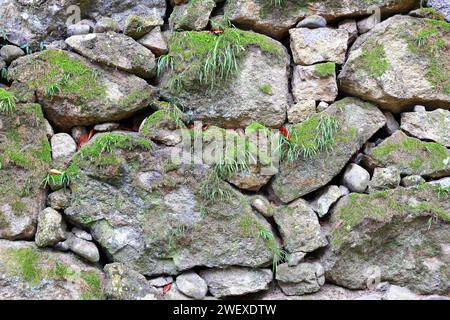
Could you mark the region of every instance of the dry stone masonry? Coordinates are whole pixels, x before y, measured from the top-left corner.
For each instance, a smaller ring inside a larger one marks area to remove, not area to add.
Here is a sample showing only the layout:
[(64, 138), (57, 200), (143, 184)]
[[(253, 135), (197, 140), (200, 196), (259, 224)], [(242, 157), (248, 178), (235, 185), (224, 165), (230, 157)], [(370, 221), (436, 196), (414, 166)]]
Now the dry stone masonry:
[[(450, 299), (450, 38), (450, 7), (446, 1), (392, 0), (301, 1), (297, 0), (150, 0), (113, 1), (49, 0), (36, 7), (26, 1), (0, 0), (0, 299), (136, 300), (239, 299), (370, 299), (399, 300)], [(71, 5), (80, 8), (80, 15), (66, 11)]]

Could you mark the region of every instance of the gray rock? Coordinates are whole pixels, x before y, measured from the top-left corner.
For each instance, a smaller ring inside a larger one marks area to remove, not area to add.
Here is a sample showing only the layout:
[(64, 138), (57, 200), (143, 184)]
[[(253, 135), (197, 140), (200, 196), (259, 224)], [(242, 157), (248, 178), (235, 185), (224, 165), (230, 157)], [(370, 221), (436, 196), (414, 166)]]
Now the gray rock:
[(116, 300), (152, 300), (156, 299), (157, 291), (152, 289), (144, 276), (120, 263), (107, 264), (104, 268), (105, 276), (105, 294), (109, 299)]
[(65, 189), (61, 189), (57, 191), (53, 192), (48, 195), (47, 202), (50, 207), (56, 210), (63, 210), (69, 206), (70, 202), (70, 198), (71, 194), (69, 190), (67, 188)]
[(384, 113), (384, 114), (386, 118), (386, 122), (385, 131), (390, 135), (391, 135), (400, 128), (400, 126), (399, 124), (392, 114), (393, 113), (388, 112)]
[(329, 70), (326, 70), (327, 73), (321, 73), (324, 66), (329, 66), (329, 64), (317, 64), (313, 66), (295, 66), (293, 73), (292, 91), (294, 98), (297, 102), (303, 100), (334, 102), (338, 93), (336, 78), (335, 66), (331, 64), (333, 70), (329, 74)]
[(389, 189), (394, 189), (398, 187), (401, 181), (400, 171), (394, 167), (390, 167), (388, 168), (375, 168), (372, 178), (369, 184), (368, 191), (370, 193), (381, 191)]
[(77, 237), (71, 234), (66, 241), (66, 245), (70, 248), (71, 251), (90, 262), (98, 262), (100, 258), (99, 251), (96, 245), (92, 242), (87, 241)]
[(357, 25), (359, 33), (362, 34), (366, 33), (373, 29), (380, 21), (377, 21), (377, 19), (376, 15), (372, 15), (357, 22)]
[(369, 160), (368, 162), (370, 166), (379, 167), (397, 167), (402, 175), (418, 175), (427, 177), (438, 178), (447, 176), (450, 172), (450, 151), (445, 147), (437, 143), (425, 142), (408, 136), (399, 130), (376, 147), (370, 150), (368, 154)]
[(121, 31), (120, 28), (119, 23), (115, 20), (111, 18), (107, 17), (102, 17), (96, 24), (94, 28), (94, 32), (97, 33), (106, 33), (111, 31), (113, 32), (117, 32), (117, 33)]
[(319, 28), (323, 28), (327, 26), (327, 22), (326, 19), (321, 16), (317, 15), (313, 15), (305, 18), (298, 23), (296, 27), (299, 28), (308, 28), (312, 29)]
[(269, 283), (273, 280), (273, 273), (268, 269), (253, 269), (232, 267), (225, 269), (212, 269), (200, 271), (200, 276), (205, 280), (212, 295), (217, 298), (243, 295), (269, 289), (268, 288)]
[(373, 284), (373, 279), (380, 282), (388, 281), (392, 284), (402, 286), (421, 294), (448, 294), (450, 287), (448, 280), (450, 269), (443, 267), (449, 263), (448, 247), (449, 225), (450, 196), (441, 194), (431, 185), (426, 184), (418, 188), (400, 188), (381, 193), (376, 193), (368, 195), (352, 194), (340, 200), (331, 215), (330, 245), (321, 260), (326, 272), (327, 280), (347, 288), (356, 289), (363, 289)]
[(394, 285), (390, 285), (382, 300), (420, 300), (420, 297), (407, 288)]
[(347, 31), (349, 35), (349, 39), (348, 42), (349, 46), (354, 43), (354, 42), (358, 37), (358, 29), (356, 21), (352, 19), (346, 19), (338, 23), (338, 29), (346, 30)]
[(364, 193), (369, 185), (370, 179), (370, 174), (365, 169), (358, 165), (354, 164), (349, 164), (344, 173), (342, 181), (343, 185), (347, 187), (351, 192)]
[(301, 295), (318, 292), (325, 283), (324, 268), (318, 263), (309, 263), (305, 262), (293, 267), (288, 266), (287, 264), (278, 265), (276, 277), (279, 285), (284, 293), (289, 296), (297, 295)]
[[(440, 80), (433, 75), (428, 54), (417, 45), (417, 30), (426, 30), (430, 27), (426, 20), (402, 15), (397, 15), (386, 20), (377, 25), (369, 32), (358, 38), (350, 50), (347, 61), (339, 76), (339, 89), (345, 94), (358, 97), (362, 99), (375, 102), (384, 110), (397, 113), (407, 110), (413, 105), (420, 103), (449, 109), (450, 93), (446, 88), (445, 80)], [(435, 52), (434, 58), (437, 64), (442, 66), (441, 75), (449, 72), (450, 64), (444, 48)], [(443, 29), (438, 27), (436, 31), (436, 38), (445, 41), (450, 41), (450, 34)], [(408, 47), (410, 43), (414, 44)]]
[(166, 54), (168, 51), (168, 49), (166, 41), (161, 31), (161, 27), (158, 26), (153, 29), (147, 34), (137, 40), (140, 44), (147, 48), (151, 50), (155, 56), (160, 56)]
[[(63, 253), (50, 250), (37, 248), (33, 242), (15, 241), (10, 241), (0, 240), (0, 285), (0, 296), (6, 300), (93, 300), (104, 299), (103, 289), (104, 276), (102, 271), (85, 263), (79, 258), (71, 253)], [(22, 269), (25, 257), (31, 264), (31, 272)]]
[(87, 241), (91, 241), (93, 240), (91, 235), (87, 232), (76, 227), (73, 227), (71, 231), (76, 237)]
[(155, 113), (148, 118), (144, 120), (140, 127), (139, 132), (146, 137), (153, 140), (164, 144), (168, 146), (172, 146), (176, 145), (181, 142), (183, 138), (182, 134), (182, 130), (187, 128), (180, 118), (182, 113), (175, 106), (172, 111), (160, 110)]
[(154, 75), (156, 66), (155, 57), (152, 52), (129, 37), (125, 35), (112, 32), (106, 33), (92, 34), (81, 36), (73, 36), (66, 39), (66, 43), (78, 53), (92, 61), (105, 65), (146, 78), (150, 78)]
[(322, 101), (317, 105), (317, 112), (320, 112), (318, 113), (325, 111), (329, 106), (330, 105), (326, 102)]
[(0, 50), (0, 57), (7, 63), (5, 64), (9, 64), (20, 57), (25, 55), (24, 51), (20, 48), (16, 46), (12, 45), (4, 45)]
[(59, 133), (54, 135), (51, 139), (52, 155), (53, 160), (57, 163), (61, 163), (68, 162), (77, 150), (77, 145), (73, 138), (69, 134), (65, 133)]
[[(48, 119), (58, 128), (67, 130), (75, 126), (82, 126), (111, 121), (117, 121), (129, 117), (137, 111), (147, 107), (151, 100), (155, 90), (143, 80), (133, 75), (110, 69), (101, 69), (84, 58), (74, 53), (51, 49), (21, 58), (13, 62), (9, 70), (9, 74), (13, 82), (12, 86), (17, 92), (26, 97), (32, 93), (36, 94), (37, 99), (42, 105)], [(64, 85), (64, 70), (51, 64), (52, 60), (56, 58), (69, 64), (76, 64), (83, 72), (68, 78), (69, 83)], [(63, 81), (58, 90), (54, 88), (49, 92), (49, 88), (56, 81)], [(81, 87), (74, 93), (71, 85), (77, 85)], [(35, 71), (37, 67), (41, 70), (38, 75)], [(52, 78), (46, 78), (47, 74), (52, 74)], [(47, 99), (50, 93), (53, 99)]]
[(159, 16), (155, 15), (146, 16), (136, 15), (131, 15), (126, 18), (124, 29), (124, 34), (136, 40), (140, 38), (148, 33), (156, 27), (164, 24), (164, 21)]
[(261, 196), (258, 196), (252, 201), (251, 206), (264, 216), (268, 218), (273, 216), (273, 208), (270, 202), (265, 198)]
[(287, 259), (287, 263), (289, 267), (291, 267), (299, 265), (303, 260), (306, 255), (306, 253), (300, 252), (294, 252), (296, 253), (289, 254)]
[(47, 208), (41, 212), (38, 217), (38, 225), (35, 240), (37, 246), (40, 247), (52, 246), (61, 241), (66, 240), (65, 233), (65, 226), (64, 222), (60, 213), (55, 210), (51, 208)]
[(119, 128), (119, 123), (102, 123), (104, 124), (99, 124), (94, 126), (94, 130), (98, 132), (108, 132), (113, 131)]
[(444, 179), (436, 180), (429, 183), (432, 185), (436, 185), (441, 187), (442, 188), (449, 188), (450, 186), (450, 177), (446, 177), (448, 178), (442, 178)]
[(340, 188), (337, 186), (332, 185), (325, 188), (316, 195), (309, 203), (311, 207), (320, 217), (324, 217), (329, 211), (330, 207), (340, 199), (343, 195)]
[(425, 112), (427, 111), (425, 106), (419, 105), (415, 105), (413, 110), (415, 110), (413, 111), (417, 113), (421, 112)]
[(314, 100), (301, 100), (294, 104), (295, 105), (290, 106), (287, 112), (288, 120), (288, 122), (293, 124), (302, 122), (308, 118), (310, 116), (315, 113), (316, 113), (316, 104)]
[[(286, 204), (292, 201), (319, 189), (327, 184), (340, 173), (356, 152), (362, 148), (363, 144), (381, 128), (385, 125), (385, 117), (376, 107), (353, 98), (345, 98), (329, 107), (322, 115), (330, 115), (339, 125), (339, 129), (335, 134), (336, 138), (336, 144), (328, 151), (320, 152), (312, 157), (307, 159), (300, 158), (292, 162), (282, 160), (279, 172), (272, 181), (271, 186), (276, 196)], [(300, 130), (304, 126), (312, 125), (306, 121), (293, 130)], [(311, 121), (319, 121), (321, 114), (312, 117)], [(333, 159), (333, 165), (330, 167), (328, 159)]]
[(174, 7), (173, 11), (169, 19), (169, 25), (172, 30), (201, 30), (205, 29), (209, 21), (210, 16), (216, 4), (215, 0), (202, 0), (200, 1), (191, 1), (186, 4), (182, 4)]
[(38, 104), (17, 104), (16, 112), (7, 114), (1, 114), (0, 139), (1, 168), (0, 172), (0, 238), (10, 240), (32, 240), (35, 234), (38, 215), (45, 207), (45, 192), (41, 183), (50, 169), (51, 157), (50, 148), (46, 134), (45, 124), (42, 120), (42, 110)]
[(163, 287), (174, 282), (173, 278), (170, 276), (162, 276), (155, 278), (151, 279), (148, 281), (151, 286), (159, 288)]
[(55, 134), (53, 129), (51, 125), (47, 119), (45, 119), (43, 120), (47, 136), (47, 138), (51, 139), (50, 138)]
[(77, 23), (78, 24), (73, 24), (68, 26), (67, 29), (67, 34), (70, 36), (88, 35), (91, 31), (91, 27), (89, 25), (85, 24)]
[(346, 187), (341, 185), (340, 187), (339, 185), (339, 188), (341, 192), (342, 196), (346, 196), (346, 195), (350, 194), (350, 190)]
[(401, 129), (410, 135), (422, 140), (433, 141), (450, 148), (450, 111), (440, 109), (429, 112), (422, 112), (402, 113), (401, 120)]
[(414, 175), (410, 176), (407, 176), (403, 178), (402, 177), (401, 184), (402, 186), (407, 187), (417, 186), (421, 184), (426, 182), (424, 178), (418, 175)]
[(206, 283), (196, 272), (190, 271), (191, 272), (186, 272), (180, 275), (176, 279), (176, 284), (178, 289), (185, 295), (192, 298), (199, 300), (203, 299), (206, 295), (208, 291), (208, 287)]
[(321, 28), (317, 29), (298, 28), (294, 29), (290, 29), (289, 32), (291, 41), (290, 46), (292, 51), (293, 59), (296, 64), (307, 65), (311, 65), (320, 62), (333, 62), (339, 64), (343, 64), (345, 60), (348, 43), (348, 32), (341, 29)]
[(308, 253), (325, 246), (328, 244), (324, 234), (322, 233), (318, 218), (314, 211), (310, 207), (306, 201), (302, 199), (299, 199), (288, 206), (280, 206), (274, 210), (274, 218), (283, 239), (284, 246), (289, 253), (303, 252)]

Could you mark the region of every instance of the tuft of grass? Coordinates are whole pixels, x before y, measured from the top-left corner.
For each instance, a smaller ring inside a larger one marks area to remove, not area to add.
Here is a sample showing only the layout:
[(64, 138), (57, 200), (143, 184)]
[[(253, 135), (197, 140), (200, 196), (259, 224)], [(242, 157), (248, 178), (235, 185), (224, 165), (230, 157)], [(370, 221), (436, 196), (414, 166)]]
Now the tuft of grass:
[(332, 62), (328, 62), (326, 63), (316, 64), (315, 67), (315, 72), (318, 76), (323, 78), (332, 76), (335, 73), (336, 69), (336, 64)]
[(288, 128), (289, 136), (287, 137), (280, 135), (279, 150), (281, 160), (285, 159), (289, 161), (294, 161), (300, 158), (308, 159), (316, 155), (321, 152), (330, 152), (335, 143), (335, 135), (339, 128), (338, 120), (333, 116), (323, 113), (318, 115), (314, 115), (303, 122), (292, 126)]
[(80, 297), (84, 300), (100, 300), (104, 299), (102, 287), (101, 280), (97, 272), (93, 271), (82, 271), (80, 276), (84, 283), (83, 291)]
[(174, 122), (177, 128), (182, 128), (184, 124), (182, 120), (183, 116), (183, 112), (179, 108), (174, 105), (170, 104), (168, 107), (157, 111), (150, 115), (145, 121), (144, 128), (143, 126), (142, 132), (144, 135), (150, 133), (150, 127), (156, 125), (162, 121), (166, 120), (170, 120)]
[(63, 186), (61, 187), (66, 188), (70, 185), (71, 177), (70, 173), (66, 172), (56, 173), (50, 173), (52, 172), (48, 173), (46, 177), (43, 179), (42, 184), (45, 188), (48, 186)]
[(375, 77), (379, 77), (383, 76), (390, 66), (389, 62), (386, 57), (384, 45), (379, 44), (374, 47), (370, 49), (364, 47), (361, 57), (361, 68), (367, 72), (371, 75)]
[(2, 88), (0, 88), (0, 113), (9, 114), (13, 113), (16, 109), (16, 105), (17, 99), (12, 93)]
[(257, 224), (258, 234), (259, 232), (259, 237), (265, 241), (267, 246), (272, 253), (273, 254), (273, 258), (272, 269), (274, 274), (276, 274), (278, 265), (286, 261), (287, 255), (286, 251), (279, 247), (272, 232), (264, 228), (261, 224)]
[(49, 276), (58, 280), (65, 280), (74, 275), (75, 273), (70, 267), (56, 260), (53, 266), (49, 271)]

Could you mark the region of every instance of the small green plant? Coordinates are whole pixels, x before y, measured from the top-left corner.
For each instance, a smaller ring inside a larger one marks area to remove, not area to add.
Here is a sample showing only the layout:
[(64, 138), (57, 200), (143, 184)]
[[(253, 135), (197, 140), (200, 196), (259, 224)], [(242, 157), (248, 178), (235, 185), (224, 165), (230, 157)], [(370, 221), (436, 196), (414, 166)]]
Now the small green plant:
[(173, 58), (171, 55), (167, 54), (160, 56), (157, 61), (157, 76), (160, 76), (165, 70), (172, 71), (173, 69)]
[(12, 249), (9, 253), (10, 259), (13, 265), (16, 269), (18, 273), (22, 276), (24, 280), (30, 283), (35, 284), (39, 283), (43, 274), (43, 270), (39, 266), (39, 255), (31, 248), (21, 248), (19, 249)]
[(45, 88), (45, 92), (44, 93), (46, 97), (50, 97), (54, 96), (58, 94), (62, 91), (61, 87), (59, 83), (51, 83)]
[(379, 77), (383, 76), (390, 66), (386, 56), (384, 46), (381, 44), (370, 49), (364, 48), (361, 56), (362, 62), (361, 68), (367, 72), (372, 76)]
[(279, 247), (272, 232), (271, 232), (263, 227), (262, 225), (258, 224), (257, 226), (259, 233), (260, 238), (264, 240), (269, 249), (273, 254), (273, 262), (272, 267), (274, 274), (276, 274), (278, 265), (282, 263), (286, 260), (287, 256), (287, 255), (286, 251), (285, 251)]
[(20, 48), (25, 51), (26, 55), (29, 55), (33, 53), (31, 48), (30, 48), (29, 44), (24, 44), (26, 45), (22, 45)]
[(272, 91), (272, 86), (267, 84), (266, 84), (259, 86), (260, 91), (268, 95), (272, 95), (273, 94)]
[(17, 99), (12, 93), (2, 88), (0, 88), (0, 113), (9, 114), (13, 113), (16, 109), (16, 105)]
[(55, 263), (51, 269), (49, 271), (49, 276), (54, 278), (58, 280), (64, 280), (69, 278), (69, 277), (74, 275), (75, 273), (74, 271), (70, 269), (70, 267), (58, 261), (55, 261)]
[(8, 70), (5, 66), (4, 68), (0, 69), (0, 78), (6, 80), (8, 79)]
[(66, 172), (51, 172), (47, 174), (47, 176), (43, 179), (42, 183), (45, 189), (48, 186), (62, 186), (66, 188), (70, 185), (71, 179), (70, 173)]
[(84, 285), (83, 290), (81, 297), (84, 300), (102, 300), (104, 297), (102, 289), (102, 285), (101, 280), (97, 272), (93, 271), (81, 271), (81, 275), (80, 275)]

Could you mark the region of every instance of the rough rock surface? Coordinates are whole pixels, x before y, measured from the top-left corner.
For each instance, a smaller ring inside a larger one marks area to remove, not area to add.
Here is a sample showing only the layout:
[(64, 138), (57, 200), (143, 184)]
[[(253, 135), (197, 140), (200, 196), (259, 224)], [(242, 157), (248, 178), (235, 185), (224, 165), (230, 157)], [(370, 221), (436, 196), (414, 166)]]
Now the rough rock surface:
[[(358, 39), (352, 47), (347, 61), (339, 76), (341, 90), (347, 94), (359, 97), (366, 100), (375, 101), (384, 109), (394, 112), (398, 112), (418, 104), (426, 104), (443, 107), (448, 109), (450, 104), (450, 85), (448, 80), (450, 72), (449, 56), (446, 52), (444, 47), (439, 47), (439, 40), (449, 42), (450, 38), (445, 26), (428, 20), (399, 15), (388, 19), (375, 27), (369, 32)], [(421, 33), (436, 33), (435, 37), (427, 38), (419, 43), (417, 39)]]
[[(346, 0), (337, 2), (333, 1), (326, 2), (322, 1), (309, 1), (306, 4), (304, 1), (290, 0), (285, 1), (281, 6), (277, 6), (275, 3), (264, 0), (232, 0), (226, 2), (225, 8), (225, 12), (234, 24), (246, 27), (271, 36), (280, 39), (287, 35), (288, 29), (296, 25), (298, 21), (312, 14), (320, 15), (330, 21), (347, 17), (351, 17), (366, 16), (373, 13), (368, 11), (368, 3), (357, 0)], [(415, 0), (396, 1), (390, 0), (375, 0), (370, 3), (378, 6), (383, 14), (393, 14), (399, 12), (406, 12), (416, 7), (417, 4)]]
[(302, 295), (312, 293), (319, 291), (325, 282), (324, 269), (319, 263), (306, 263), (302, 263), (294, 267), (291, 267), (286, 264), (278, 265), (276, 278), (283, 292), (288, 296), (297, 295)]
[(284, 244), (285, 249), (290, 253), (303, 252), (308, 253), (325, 246), (328, 244), (324, 234), (322, 233), (318, 218), (307, 202), (302, 199), (300, 199), (288, 206), (283, 206), (279, 207), (274, 210), (274, 219), (279, 228)]
[(148, 144), (143, 142), (139, 135), (123, 135), (130, 146), (136, 145), (130, 149), (115, 148), (111, 155), (106, 154), (102, 156), (111, 157), (115, 160), (105, 166), (96, 165), (97, 160), (81, 161), (79, 165), (80, 174), (71, 184), (73, 204), (64, 211), (70, 220), (89, 229), (94, 238), (113, 261), (125, 263), (137, 271), (146, 275), (177, 274), (181, 271), (190, 269), (196, 266), (223, 267), (230, 265), (239, 265), (251, 267), (263, 266), (271, 263), (273, 255), (266, 243), (259, 235), (259, 227), (271, 231), (270, 225), (261, 217), (255, 215), (245, 198), (224, 182), (220, 185), (229, 195), (228, 199), (211, 203), (203, 197), (201, 182), (208, 179), (208, 168), (204, 165), (169, 165), (172, 152), (180, 153), (179, 149), (153, 146), (152, 150), (147, 150)]
[(309, 203), (312, 209), (321, 217), (325, 216), (328, 212), (331, 206), (339, 200), (343, 195), (341, 190), (338, 186), (332, 185), (327, 187), (323, 190), (318, 193)]
[(76, 152), (77, 148), (76, 142), (74, 140), (69, 134), (65, 133), (60, 133), (53, 135), (50, 141), (52, 149), (52, 158), (55, 163), (61, 163), (68, 162), (74, 153)]
[(253, 269), (233, 267), (232, 268), (220, 269), (202, 270), (200, 273), (201, 277), (205, 280), (212, 295), (218, 298), (243, 295), (269, 289), (267, 288), (273, 277), (272, 272), (268, 269)]
[(401, 129), (411, 135), (419, 139), (433, 141), (441, 144), (447, 147), (450, 147), (450, 111), (439, 109), (429, 112), (418, 112), (402, 113), (401, 120)]
[(105, 294), (108, 299), (119, 300), (153, 300), (156, 295), (156, 290), (152, 290), (152, 289), (144, 276), (120, 263), (112, 263), (107, 265), (104, 267), (105, 277)]
[(328, 102), (334, 102), (338, 94), (338, 90), (336, 80), (336, 73), (332, 64), (333, 70), (324, 74), (320, 74), (320, 68), (323, 64), (312, 66), (294, 66), (292, 85), (292, 91), (294, 98), (297, 102), (301, 100), (323, 101)]
[(348, 165), (343, 175), (342, 184), (345, 186), (352, 192), (364, 193), (369, 185), (370, 179), (370, 174), (362, 167), (356, 164), (352, 163)]
[(140, 44), (149, 49), (157, 56), (160, 56), (167, 53), (168, 49), (166, 41), (161, 31), (161, 28), (158, 26), (153, 29), (149, 33), (137, 40)]
[[(310, 159), (299, 159), (293, 162), (285, 161), (281, 163), (280, 172), (275, 177), (271, 185), (275, 193), (283, 202), (287, 203), (316, 190), (324, 186), (340, 173), (350, 159), (374, 133), (384, 126), (385, 122), (385, 118), (381, 112), (374, 106), (358, 99), (350, 98), (346, 98), (329, 107), (324, 112), (336, 118), (339, 123), (340, 128), (335, 135), (336, 144), (330, 152), (322, 152), (315, 155)], [(329, 162), (325, 159), (333, 159), (333, 166), (328, 166)]]
[(336, 206), (331, 216), (330, 246), (322, 259), (327, 280), (342, 286), (353, 289), (364, 289), (375, 279), (407, 287), (418, 293), (427, 294), (448, 294), (450, 289), (449, 284), (450, 271), (447, 267), (450, 258), (448, 251), (450, 199), (449, 194), (442, 194), (432, 185), (425, 184), (418, 188), (403, 188), (366, 195), (352, 194), (342, 199)]
[(35, 240), (37, 246), (40, 247), (52, 246), (66, 238), (65, 233), (65, 228), (63, 220), (61, 214), (57, 211), (51, 208), (47, 208), (41, 212), (38, 217), (38, 225)]
[[(161, 85), (165, 95), (170, 97), (175, 95), (178, 100), (185, 108), (187, 113), (192, 120), (202, 121), (225, 128), (232, 128), (245, 127), (255, 121), (259, 122), (269, 127), (279, 127), (285, 122), (289, 96), (288, 85), (288, 66), (289, 62), (286, 50), (280, 43), (272, 39), (259, 35), (256, 43), (263, 43), (270, 48), (272, 53), (262, 50), (257, 45), (248, 47), (239, 65), (239, 71), (220, 88), (208, 93), (207, 86), (199, 84), (197, 79), (187, 79), (184, 85), (186, 88), (180, 92), (170, 86), (170, 80), (174, 73), (169, 73), (164, 77)], [(247, 32), (246, 37), (254, 37), (255, 33)], [(184, 61), (179, 67), (184, 68), (189, 61)], [(178, 73), (183, 71), (176, 66), (174, 72)], [(195, 50), (195, 47), (188, 46), (187, 51)], [(177, 36), (188, 36), (185, 32)], [(202, 44), (193, 42), (193, 46)]]
[(196, 299), (203, 299), (206, 295), (208, 291), (208, 287), (205, 281), (196, 273), (192, 271), (183, 273), (176, 278), (176, 284), (178, 289), (184, 294), (189, 297)]
[(30, 239), (35, 235), (38, 214), (45, 208), (45, 193), (42, 187), (41, 183), (50, 168), (51, 158), (51, 149), (46, 136), (43, 114), (40, 106), (36, 104), (18, 104), (14, 113), (6, 115), (0, 112), (0, 162), (1, 166), (0, 173), (0, 238), (12, 240), (21, 239)]
[(290, 45), (292, 51), (293, 59), (296, 64), (307, 65), (311, 65), (320, 62), (333, 62), (339, 64), (343, 64), (345, 60), (348, 43), (348, 32), (342, 29), (320, 28), (316, 29), (300, 28), (296, 28), (289, 31), (291, 40)]
[(2, 299), (21, 300), (95, 300), (104, 298), (103, 289), (103, 273), (97, 268), (86, 264), (74, 255), (69, 253), (59, 253), (48, 250), (38, 249), (33, 242), (11, 241), (0, 240), (0, 295)]
[(92, 61), (128, 72), (144, 78), (150, 78), (154, 75), (156, 66), (155, 62), (155, 58), (152, 52), (131, 38), (125, 35), (113, 32), (93, 34), (78, 36), (72, 36), (64, 41), (78, 53)]
[(394, 167), (398, 169), (402, 175), (417, 175), (437, 178), (447, 176), (450, 172), (450, 150), (439, 144), (430, 142), (424, 142), (415, 138), (409, 137), (401, 131), (397, 131), (379, 145), (369, 151), (368, 155), (370, 165), (381, 167)]
[(390, 167), (388, 168), (375, 168), (372, 179), (370, 181), (368, 190), (370, 194), (371, 193), (388, 189), (394, 189), (398, 187), (400, 183), (401, 179), (400, 171), (394, 167)]
[(169, 19), (169, 23), (172, 30), (203, 30), (207, 26), (212, 11), (216, 5), (216, 1), (212, 0), (198, 0), (196, 1), (190, 1), (186, 4), (182, 4), (174, 7), (173, 11)]
[[(19, 99), (31, 99), (32, 94), (36, 92), (36, 98), (41, 103), (47, 117), (58, 127), (66, 129), (79, 125), (87, 125), (102, 122), (119, 120), (127, 117), (148, 105), (153, 95), (153, 88), (142, 79), (135, 76), (111, 69), (100, 69), (78, 55), (74, 53), (53, 49), (27, 56), (14, 61), (9, 73), (13, 82), (13, 88), (19, 92)], [(40, 70), (39, 74), (35, 70)]]

